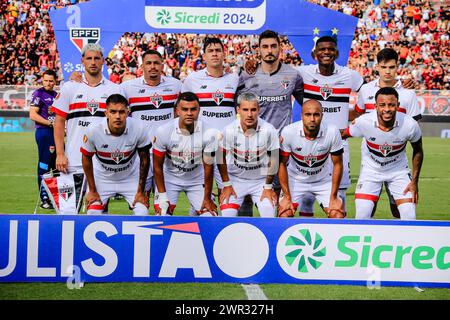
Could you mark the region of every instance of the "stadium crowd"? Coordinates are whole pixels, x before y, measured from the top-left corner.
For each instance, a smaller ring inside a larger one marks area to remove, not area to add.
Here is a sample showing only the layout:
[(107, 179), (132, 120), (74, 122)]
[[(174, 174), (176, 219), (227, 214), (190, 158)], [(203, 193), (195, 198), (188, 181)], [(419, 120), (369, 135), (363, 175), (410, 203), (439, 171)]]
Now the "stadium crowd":
[[(419, 89), (450, 89), (450, 51), (449, 47), (450, 21), (449, 6), (441, 6), (431, 1), (383, 0), (369, 0), (345, 1), (337, 0), (309, 0), (311, 2), (360, 18), (354, 38), (348, 66), (358, 71), (368, 82), (376, 77), (374, 69), (376, 52), (386, 47), (392, 47), (400, 53), (400, 75), (412, 75), (420, 85)], [(0, 9), (0, 84), (11, 85), (24, 84), (35, 85), (40, 84), (39, 74), (48, 69), (56, 70), (61, 80), (61, 68), (52, 27), (49, 18), (49, 11), (84, 0), (10, 0), (2, 2)], [(183, 80), (190, 72), (204, 68), (201, 53), (204, 37), (190, 34), (168, 34), (124, 33), (108, 56), (106, 62), (111, 81), (120, 83), (122, 79), (141, 75), (142, 71), (139, 67), (142, 53), (149, 49), (158, 50), (165, 58), (164, 73)], [(257, 56), (257, 36), (221, 35), (228, 54), (225, 60), (225, 70), (235, 71), (243, 64), (245, 59)], [(285, 62), (294, 65), (301, 65), (301, 58), (287, 39), (283, 38), (281, 59)]]

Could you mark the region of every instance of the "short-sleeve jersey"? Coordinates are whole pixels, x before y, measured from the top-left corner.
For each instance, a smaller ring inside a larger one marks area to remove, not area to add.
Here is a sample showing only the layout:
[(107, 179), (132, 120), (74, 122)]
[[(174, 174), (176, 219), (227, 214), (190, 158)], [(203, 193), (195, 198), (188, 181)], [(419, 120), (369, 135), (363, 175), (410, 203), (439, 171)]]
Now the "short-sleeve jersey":
[(263, 119), (271, 124), (278, 130), (290, 124), (292, 120), (292, 95), (301, 103), (303, 95), (303, 81), (302, 77), (298, 71), (292, 67), (281, 62), (277, 70), (270, 74), (263, 71), (260, 65), (257, 68), (255, 74), (251, 75), (245, 72), (240, 75), (237, 95), (247, 92), (251, 92), (259, 96), (260, 112), (259, 116)]
[(330, 161), (330, 154), (339, 154), (343, 152), (343, 144), (339, 130), (336, 126), (329, 124), (321, 123), (320, 129), (317, 137), (313, 140), (306, 138), (305, 135), (302, 121), (298, 121), (284, 128), (280, 135), (281, 147), (280, 153), (285, 156), (289, 156), (288, 172), (289, 178), (301, 182), (309, 183), (326, 182), (330, 181), (332, 176), (331, 167), (328, 163)]
[(197, 122), (193, 134), (179, 128), (179, 117), (166, 123), (158, 128), (153, 139), (153, 155), (165, 158), (163, 170), (165, 180), (177, 185), (203, 184), (204, 180), (203, 157), (203, 153), (215, 153), (218, 148), (218, 140), (220, 136), (220, 132), (199, 120)]
[[(422, 117), (420, 111), (418, 101), (416, 94), (414, 90), (407, 89), (402, 86), (401, 81), (398, 81), (394, 87), (399, 95), (399, 106), (397, 110), (410, 116), (417, 120), (418, 120)], [(375, 111), (375, 96), (376, 92), (380, 89), (379, 83), (379, 79), (377, 79), (363, 85), (360, 90), (358, 95), (358, 99), (355, 108), (359, 113), (370, 112)]]
[(393, 129), (387, 132), (380, 129), (376, 111), (363, 115), (354, 120), (347, 130), (350, 135), (356, 137), (363, 137), (361, 168), (362, 171), (365, 167), (380, 172), (398, 171), (408, 169), (408, 162), (405, 149), (408, 141), (415, 143), (421, 138), (421, 131), (417, 122), (411, 117), (399, 112), (396, 113), (396, 119)]
[(82, 145), (80, 149), (81, 153), (91, 156), (95, 156), (97, 161), (94, 161), (94, 176), (99, 177), (103, 180), (114, 182), (139, 178), (139, 162), (138, 149), (151, 147), (151, 137), (144, 126), (138, 120), (128, 117), (126, 121), (126, 128), (122, 135), (118, 136), (112, 135), (108, 126), (107, 119), (103, 118), (100, 123), (89, 126), (86, 133), (83, 137)]
[(322, 104), (323, 116), (322, 122), (336, 125), (340, 129), (344, 129), (348, 127), (349, 106), (351, 91), (358, 91), (363, 83), (363, 78), (359, 73), (351, 69), (335, 64), (333, 75), (327, 76), (321, 75), (319, 69), (319, 65), (309, 65), (297, 67), (303, 78), (304, 82), (304, 102), (311, 99), (319, 101)]
[(224, 128), (221, 143), (221, 147), (226, 153), (226, 162), (229, 175), (242, 179), (251, 180), (255, 180), (266, 179), (268, 172), (268, 166), (271, 152), (278, 152), (279, 144), (278, 131), (269, 123), (259, 117), (256, 130), (249, 134), (245, 134), (240, 124), (240, 120), (236, 120)]
[(66, 119), (66, 135), (67, 137), (65, 149), (69, 167), (82, 167), (80, 149), (83, 137), (89, 125), (99, 123), (104, 115), (106, 108), (106, 99), (112, 94), (116, 94), (120, 93), (120, 89), (118, 85), (104, 78), (101, 82), (95, 86), (88, 85), (84, 80), (80, 83), (72, 81), (66, 82), (62, 87), (59, 95), (55, 100), (51, 109), (56, 114)]
[(131, 117), (139, 120), (143, 122), (145, 126), (149, 131), (150, 136), (153, 137), (154, 131), (164, 123), (174, 118), (174, 110), (175, 104), (181, 89), (181, 82), (177, 78), (161, 76), (161, 82), (156, 86), (151, 86), (146, 83), (143, 76), (138, 78), (123, 82), (120, 86), (124, 96), (128, 99)]
[(222, 130), (224, 126), (230, 123), (236, 119), (236, 114), (234, 101), (238, 83), (238, 76), (233, 73), (225, 73), (220, 77), (214, 77), (209, 74), (206, 68), (202, 70), (190, 73), (183, 81), (181, 92), (185, 92), (189, 91), (195, 93), (198, 97), (200, 101), (200, 114), (199, 119), (211, 127)]
[[(33, 92), (31, 99), (30, 106), (39, 108), (38, 113), (40, 116), (49, 121), (54, 120), (55, 114), (49, 110), (57, 94), (56, 91), (48, 91), (43, 88), (40, 88)], [(36, 122), (35, 124), (35, 128), (46, 128), (47, 126), (40, 124)]]

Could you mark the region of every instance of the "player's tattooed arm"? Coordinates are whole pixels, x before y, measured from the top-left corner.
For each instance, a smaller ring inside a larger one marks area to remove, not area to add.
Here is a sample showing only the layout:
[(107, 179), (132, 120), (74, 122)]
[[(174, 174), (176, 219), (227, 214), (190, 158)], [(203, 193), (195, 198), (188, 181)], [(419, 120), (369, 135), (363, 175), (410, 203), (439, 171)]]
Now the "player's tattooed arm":
[(149, 148), (145, 148), (141, 149), (138, 149), (138, 154), (140, 159), (140, 163), (139, 178), (138, 192), (145, 192), (145, 187), (150, 165), (149, 156)]
[(93, 167), (92, 156), (87, 156), (89, 155), (82, 154), (82, 164), (83, 168), (88, 184), (89, 190), (86, 195), (86, 201), (87, 205), (89, 205), (97, 201), (101, 202), (101, 200), (96, 188), (95, 180), (93, 171)]
[(422, 137), (417, 142), (411, 143), (413, 149), (412, 162), (412, 180), (404, 191), (405, 195), (409, 190), (413, 195), (413, 199), (414, 203), (418, 203), (419, 195), (419, 190), (418, 186), (420, 173), (423, 161), (424, 155), (422, 144)]

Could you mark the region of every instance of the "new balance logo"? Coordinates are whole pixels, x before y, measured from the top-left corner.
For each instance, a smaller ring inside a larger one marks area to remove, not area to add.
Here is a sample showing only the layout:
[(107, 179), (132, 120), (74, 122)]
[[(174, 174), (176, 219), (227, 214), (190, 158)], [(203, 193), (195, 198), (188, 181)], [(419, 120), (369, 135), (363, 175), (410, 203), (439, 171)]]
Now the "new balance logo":
[(145, 93), (145, 89), (140, 89), (139, 92), (140, 94)]
[(104, 144), (100, 147), (103, 148), (108, 148), (108, 144)]
[(199, 88), (202, 89), (206, 89), (207, 87), (207, 85), (203, 85)]
[(377, 139), (374, 137), (370, 137), (369, 139), (370, 141), (374, 141)]
[(374, 96), (369, 96), (368, 99), (370, 100), (374, 99)]
[(83, 98), (83, 94), (80, 94), (76, 96), (76, 99), (82, 99)]

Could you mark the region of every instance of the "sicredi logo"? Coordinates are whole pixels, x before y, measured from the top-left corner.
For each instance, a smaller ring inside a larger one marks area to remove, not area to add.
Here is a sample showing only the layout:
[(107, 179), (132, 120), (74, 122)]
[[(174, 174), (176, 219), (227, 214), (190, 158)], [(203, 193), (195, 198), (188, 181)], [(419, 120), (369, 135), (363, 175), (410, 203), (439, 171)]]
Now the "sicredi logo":
[(433, 237), (417, 237), (421, 229), (418, 227), (366, 225), (337, 225), (333, 229), (328, 225), (298, 224), (287, 229), (280, 237), (277, 244), (277, 259), (280, 266), (286, 273), (295, 278), (300, 279), (322, 280), (343, 279), (358, 281), (366, 281), (372, 267), (380, 269), (382, 281), (417, 281), (417, 279), (425, 279), (432, 282), (438, 282), (438, 278), (447, 277), (450, 267), (450, 243), (444, 229), (435, 227), (433, 231)]
[(326, 248), (323, 243), (323, 237), (318, 233), (311, 233), (309, 229), (305, 229), (300, 225), (296, 225), (286, 230), (279, 239), (277, 247), (277, 256), (279, 264), (284, 271), (293, 277), (301, 279), (305, 273), (316, 270), (322, 265), (322, 261), (326, 254)]
[(264, 25), (266, 18), (266, 0), (210, 0), (191, 2), (188, 7), (185, 1), (178, 0), (172, 1), (168, 4), (163, 1), (146, 0), (146, 4), (145, 15), (147, 23), (154, 28), (168, 29), (233, 30), (256, 30), (260, 28)]

